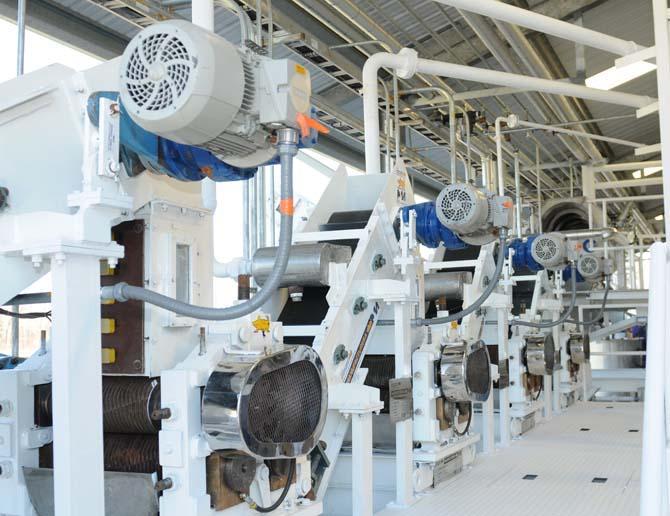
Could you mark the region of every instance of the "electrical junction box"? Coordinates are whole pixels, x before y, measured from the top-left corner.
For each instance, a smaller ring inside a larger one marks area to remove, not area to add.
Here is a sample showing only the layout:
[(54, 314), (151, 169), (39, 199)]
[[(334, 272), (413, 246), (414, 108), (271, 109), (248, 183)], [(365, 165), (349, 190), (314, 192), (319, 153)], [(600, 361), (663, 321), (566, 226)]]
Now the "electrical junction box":
[(260, 72), (259, 105), (260, 123), (264, 125), (286, 125), (295, 127), (298, 113), (308, 115), (310, 110), (311, 84), (309, 71), (303, 66), (293, 61), (286, 59), (275, 60), (263, 59), (260, 64)]

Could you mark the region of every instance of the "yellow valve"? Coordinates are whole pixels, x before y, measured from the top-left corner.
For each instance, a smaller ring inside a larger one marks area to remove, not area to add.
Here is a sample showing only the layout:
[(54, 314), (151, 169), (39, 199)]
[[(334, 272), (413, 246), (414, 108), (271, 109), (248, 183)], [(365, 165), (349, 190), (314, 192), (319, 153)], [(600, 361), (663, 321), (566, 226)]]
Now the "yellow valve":
[(115, 299), (111, 298), (109, 299), (103, 299), (101, 302), (102, 305), (111, 305), (115, 303)]
[(104, 334), (113, 334), (115, 331), (115, 319), (109, 318), (102, 318), (101, 321), (101, 333)]
[(109, 348), (103, 347), (102, 350), (102, 363), (103, 365), (114, 364), (116, 361), (116, 352), (115, 348)]
[(456, 321), (452, 321), (451, 324), (451, 329), (455, 329), (454, 330), (458, 328), (458, 322)]
[(109, 266), (109, 262), (106, 260), (101, 260), (100, 263), (100, 275), (103, 276), (113, 276), (115, 273), (116, 269)]
[(264, 317), (264, 318), (260, 316), (253, 321), (252, 320), (252, 324), (256, 330), (256, 331), (267, 332), (270, 330), (270, 321), (269, 317)]

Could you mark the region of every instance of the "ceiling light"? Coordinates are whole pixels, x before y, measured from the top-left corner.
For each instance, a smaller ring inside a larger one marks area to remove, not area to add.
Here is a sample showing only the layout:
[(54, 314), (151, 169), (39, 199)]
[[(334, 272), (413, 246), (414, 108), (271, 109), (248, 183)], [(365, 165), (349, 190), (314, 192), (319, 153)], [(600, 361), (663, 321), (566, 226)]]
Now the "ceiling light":
[(638, 179), (640, 179), (642, 176), (642, 171), (640, 170), (636, 170), (632, 172), (632, 174), (633, 178)]
[(664, 215), (662, 214), (660, 214), (656, 216), (655, 215), (654, 220), (659, 221), (665, 220), (664, 219)]
[(662, 170), (662, 167), (647, 167), (645, 168), (644, 169), (644, 175), (645, 177), (655, 173)]
[(605, 70), (586, 79), (585, 83), (588, 87), (605, 90), (609, 90), (639, 77), (656, 69), (657, 65), (644, 61), (640, 61), (621, 67), (612, 67)]

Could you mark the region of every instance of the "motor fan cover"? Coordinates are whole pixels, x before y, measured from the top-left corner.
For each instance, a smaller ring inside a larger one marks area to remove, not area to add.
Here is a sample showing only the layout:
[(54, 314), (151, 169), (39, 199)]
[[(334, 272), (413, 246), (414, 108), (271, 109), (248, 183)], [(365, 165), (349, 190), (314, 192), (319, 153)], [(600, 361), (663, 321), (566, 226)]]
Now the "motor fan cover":
[(532, 241), (531, 254), (534, 260), (546, 269), (553, 270), (562, 268), (566, 265), (568, 252), (566, 238), (559, 233), (545, 233), (539, 235)]

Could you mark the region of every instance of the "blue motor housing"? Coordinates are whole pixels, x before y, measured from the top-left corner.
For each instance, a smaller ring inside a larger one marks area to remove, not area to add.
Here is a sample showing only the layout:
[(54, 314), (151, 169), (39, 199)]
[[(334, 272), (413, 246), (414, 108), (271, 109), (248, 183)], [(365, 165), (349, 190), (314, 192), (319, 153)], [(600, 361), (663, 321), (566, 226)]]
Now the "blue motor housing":
[(511, 242), (509, 246), (514, 251), (512, 261), (513, 269), (518, 270), (527, 269), (536, 272), (543, 270), (545, 268), (537, 262), (533, 257), (531, 251), (533, 242), (538, 235), (533, 235), (528, 237), (525, 241), (521, 239), (516, 239)]
[[(258, 168), (240, 168), (225, 163), (208, 150), (195, 146), (178, 143), (156, 135), (145, 130), (132, 120), (123, 105), (119, 101), (120, 117), (120, 157), (129, 176), (137, 176), (146, 169), (183, 181), (199, 181), (207, 177), (215, 181), (228, 181), (245, 180), (254, 176)], [(90, 119), (97, 125), (99, 117), (99, 98), (104, 97), (118, 102), (118, 92), (96, 92), (89, 97), (87, 109)], [(317, 142), (317, 131), (313, 130), (307, 138), (301, 138), (300, 147), (311, 147)], [(277, 156), (263, 165), (272, 165), (280, 162)]]
[(404, 222), (409, 221), (409, 212), (413, 209), (416, 213), (416, 228), (417, 238), (420, 243), (431, 248), (436, 248), (442, 243), (446, 249), (453, 250), (465, 249), (468, 245), (464, 242), (455, 234), (441, 223), (437, 217), (434, 202), (425, 202), (419, 204), (408, 206), (401, 209), (402, 217)]
[[(572, 269), (568, 265), (562, 272), (562, 277), (565, 282), (567, 282), (571, 280)], [(579, 273), (579, 272), (575, 267), (575, 274), (576, 274), (575, 278), (577, 283), (582, 283), (586, 281), (584, 277)]]

